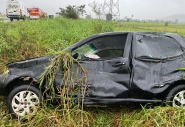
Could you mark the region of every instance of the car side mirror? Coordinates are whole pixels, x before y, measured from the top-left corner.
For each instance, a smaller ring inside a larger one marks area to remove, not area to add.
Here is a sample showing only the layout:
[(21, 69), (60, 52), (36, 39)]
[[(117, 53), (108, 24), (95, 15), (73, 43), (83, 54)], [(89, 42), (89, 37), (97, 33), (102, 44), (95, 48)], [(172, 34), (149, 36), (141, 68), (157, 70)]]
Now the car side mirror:
[(73, 57), (75, 59), (77, 59), (79, 55), (80, 54), (77, 53), (73, 54), (72, 58)]

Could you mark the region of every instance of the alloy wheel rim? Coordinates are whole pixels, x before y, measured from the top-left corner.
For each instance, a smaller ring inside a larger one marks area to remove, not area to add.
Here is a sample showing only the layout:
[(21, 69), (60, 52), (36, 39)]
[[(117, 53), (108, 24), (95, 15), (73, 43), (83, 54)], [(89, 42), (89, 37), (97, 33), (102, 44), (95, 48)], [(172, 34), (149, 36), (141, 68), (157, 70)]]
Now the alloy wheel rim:
[(179, 92), (174, 96), (173, 100), (172, 105), (174, 107), (185, 107), (185, 90)]
[(15, 113), (19, 116), (23, 116), (29, 114), (34, 114), (36, 112), (37, 108), (38, 107), (40, 102), (39, 99), (39, 98), (34, 92), (30, 91), (21, 91), (15, 95), (12, 100), (12, 108)]

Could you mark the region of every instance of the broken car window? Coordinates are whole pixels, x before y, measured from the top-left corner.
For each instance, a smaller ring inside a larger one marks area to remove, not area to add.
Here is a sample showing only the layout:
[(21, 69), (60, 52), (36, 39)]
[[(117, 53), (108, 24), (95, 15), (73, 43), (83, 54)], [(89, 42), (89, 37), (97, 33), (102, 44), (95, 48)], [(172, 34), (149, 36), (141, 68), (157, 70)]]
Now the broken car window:
[(72, 54), (74, 58), (80, 59), (87, 58), (87, 57), (90, 58), (98, 59), (99, 58), (116, 57), (121, 57), (123, 56), (123, 52), (124, 50), (127, 37), (127, 34), (119, 34), (117, 35), (113, 35), (107, 36), (96, 38), (77, 48), (72, 51)]
[(155, 58), (164, 59), (170, 57), (177, 56), (183, 53), (183, 52), (180, 45), (173, 39), (169, 37), (164, 36), (152, 35), (143, 35), (140, 34), (136, 35), (136, 57), (141, 57), (146, 56), (150, 58)]
[(88, 55), (90, 55), (94, 53), (94, 51), (95, 53), (97, 49), (96, 48), (93, 44), (86, 44), (78, 48), (72, 52), (72, 55), (78, 54), (78, 58), (77, 56), (78, 59), (82, 59), (82, 57), (88, 57)]

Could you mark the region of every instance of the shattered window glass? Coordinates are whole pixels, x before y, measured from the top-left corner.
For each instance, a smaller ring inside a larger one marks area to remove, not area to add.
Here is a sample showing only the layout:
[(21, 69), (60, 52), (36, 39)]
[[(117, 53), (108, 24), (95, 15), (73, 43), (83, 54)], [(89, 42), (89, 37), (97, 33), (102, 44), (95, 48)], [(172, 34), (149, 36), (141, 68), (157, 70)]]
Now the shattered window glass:
[(73, 55), (76, 53), (80, 54), (79, 55), (78, 59), (81, 59), (82, 56), (86, 56), (86, 57), (90, 54), (94, 54), (92, 53), (96, 52), (97, 49), (96, 48), (93, 44), (86, 44), (76, 49), (72, 52), (72, 56)]
[(165, 36), (149, 35), (138, 35), (140, 34), (136, 35), (136, 57), (140, 57), (145, 56), (152, 58), (159, 58), (161, 59), (170, 57), (177, 56), (183, 53), (181, 46), (171, 38)]

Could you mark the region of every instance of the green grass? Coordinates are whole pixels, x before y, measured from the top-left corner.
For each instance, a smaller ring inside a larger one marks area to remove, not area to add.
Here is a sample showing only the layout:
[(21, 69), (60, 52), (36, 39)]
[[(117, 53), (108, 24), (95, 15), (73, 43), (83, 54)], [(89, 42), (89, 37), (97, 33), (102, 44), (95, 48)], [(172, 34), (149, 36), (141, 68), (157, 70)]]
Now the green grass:
[[(174, 32), (185, 36), (185, 25), (173, 24), (169, 24), (168, 26), (164, 26), (164, 23), (146, 23), (124, 22), (116, 23), (118, 22), (109, 23), (104, 21), (92, 20), (83, 20), (85, 19), (76, 20), (67, 19), (59, 18), (50, 20), (26, 21), (13, 22), (7, 23), (0, 22), (0, 69), (2, 73), (5, 69), (6, 71), (5, 65), (7, 63), (30, 58), (37, 57), (49, 54), (58, 53), (63, 49), (90, 35), (102, 32), (117, 31), (149, 31)], [(27, 120), (23, 119), (16, 120), (11, 118), (6, 108), (6, 98), (0, 96), (0, 126), (4, 127), (5, 126), (41, 126), (56, 126), (54, 125), (63, 126), (73, 126), (112, 127), (145, 127), (154, 126), (152, 127), (161, 126), (175, 126), (185, 126), (185, 109), (179, 108), (165, 107), (161, 107), (147, 108), (139, 106), (115, 106), (103, 108), (85, 108), (82, 110), (76, 107), (69, 109), (62, 108), (61, 106), (57, 107), (53, 106), (47, 106), (43, 105), (34, 116), (30, 116)]]
[(4, 70), (4, 65), (7, 63), (15, 61), (22, 60), (34, 57), (38, 57), (43, 55), (56, 53), (61, 51), (63, 49), (70, 45), (86, 37), (96, 33), (113, 31), (113, 27), (112, 27), (111, 23), (107, 23), (103, 21), (99, 21), (95, 20), (93, 21), (80, 19), (82, 20), (75, 20), (59, 18), (52, 20), (27, 21), (14, 22), (8, 23), (0, 23), (0, 71)]
[(185, 36), (185, 25), (181, 24), (170, 24), (167, 26), (165, 26), (165, 23), (155, 23), (151, 22), (153, 23), (148, 22), (150, 23), (136, 22), (126, 22), (122, 23), (118, 24), (120, 25), (116, 25), (116, 29), (119, 31), (138, 31), (151, 32), (149, 31), (156, 32), (167, 32), (181, 34), (179, 35)]

